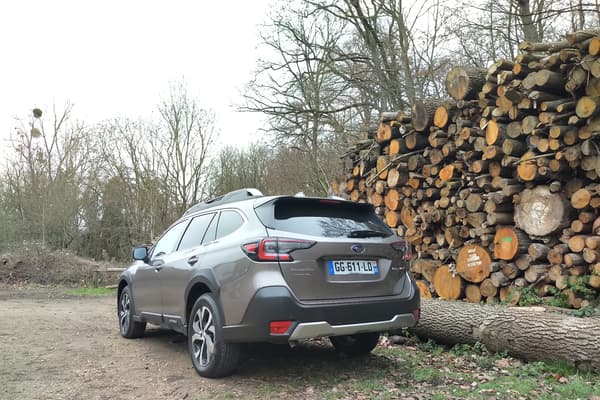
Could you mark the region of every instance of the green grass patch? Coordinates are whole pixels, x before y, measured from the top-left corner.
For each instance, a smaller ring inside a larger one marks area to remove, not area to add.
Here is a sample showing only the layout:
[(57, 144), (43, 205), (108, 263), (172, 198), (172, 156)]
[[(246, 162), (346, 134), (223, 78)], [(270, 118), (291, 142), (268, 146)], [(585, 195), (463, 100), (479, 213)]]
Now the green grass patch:
[[(432, 341), (424, 342), (413, 341), (405, 346), (380, 347), (374, 352), (390, 361), (389, 370), (395, 372), (384, 378), (380, 384), (401, 389), (401, 393), (415, 391), (433, 399), (457, 398), (486, 400), (492, 398), (505, 399), (587, 399), (600, 393), (600, 373), (578, 370), (565, 362), (525, 362), (510, 357), (506, 352), (494, 353), (489, 351), (480, 343), (470, 345), (442, 346)], [(360, 393), (368, 393), (369, 389), (365, 387)]]
[(423, 382), (427, 382), (433, 384), (435, 384), (443, 378), (443, 372), (437, 367), (421, 367), (419, 368), (415, 368), (412, 372), (412, 377), (415, 381), (420, 383)]
[(115, 295), (117, 291), (116, 288), (94, 287), (81, 287), (83, 288), (70, 289), (65, 293), (69, 295), (80, 296), (98, 296)]

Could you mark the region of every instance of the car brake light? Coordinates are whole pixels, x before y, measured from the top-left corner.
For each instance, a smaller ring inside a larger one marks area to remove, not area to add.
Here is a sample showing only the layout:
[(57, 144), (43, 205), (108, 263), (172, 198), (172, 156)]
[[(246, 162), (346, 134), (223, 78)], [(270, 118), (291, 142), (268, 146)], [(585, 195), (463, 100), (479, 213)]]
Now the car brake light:
[(319, 200), (319, 203), (324, 204), (335, 204), (337, 205), (342, 203), (341, 201), (337, 200), (326, 199), (323, 199)]
[(269, 330), (270, 334), (281, 335), (286, 334), (292, 324), (292, 321), (288, 320), (284, 321), (271, 321), (269, 324)]
[(408, 261), (412, 258), (412, 249), (410, 243), (407, 241), (403, 240), (401, 241), (395, 242), (390, 245), (396, 250), (402, 252), (403, 256), (403, 260)]
[(242, 246), (243, 250), (248, 257), (255, 261), (266, 262), (281, 261), (285, 262), (294, 261), (290, 253), (299, 249), (307, 249), (313, 246), (317, 242), (297, 239), (277, 238), (266, 238), (253, 242), (247, 243)]

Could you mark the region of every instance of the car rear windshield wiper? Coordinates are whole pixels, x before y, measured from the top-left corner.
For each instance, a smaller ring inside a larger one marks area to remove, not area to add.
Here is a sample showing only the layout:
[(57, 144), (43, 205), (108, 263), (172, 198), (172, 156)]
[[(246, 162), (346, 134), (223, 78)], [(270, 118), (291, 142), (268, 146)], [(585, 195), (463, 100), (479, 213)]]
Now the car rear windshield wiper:
[(387, 233), (379, 231), (373, 230), (355, 230), (350, 232), (347, 236), (347, 237), (352, 238), (360, 238), (379, 237), (387, 237), (388, 235)]

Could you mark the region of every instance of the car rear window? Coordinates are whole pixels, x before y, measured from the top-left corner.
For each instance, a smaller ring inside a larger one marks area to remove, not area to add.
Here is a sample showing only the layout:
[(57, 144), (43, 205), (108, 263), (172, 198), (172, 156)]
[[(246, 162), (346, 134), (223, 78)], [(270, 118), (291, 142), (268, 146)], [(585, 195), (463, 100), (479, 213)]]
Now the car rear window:
[(376, 215), (370, 205), (354, 203), (338, 200), (282, 197), (256, 207), (256, 213), (263, 224), (268, 228), (307, 235), (329, 237), (348, 237), (352, 232), (367, 231), (380, 232), (383, 238), (394, 234)]

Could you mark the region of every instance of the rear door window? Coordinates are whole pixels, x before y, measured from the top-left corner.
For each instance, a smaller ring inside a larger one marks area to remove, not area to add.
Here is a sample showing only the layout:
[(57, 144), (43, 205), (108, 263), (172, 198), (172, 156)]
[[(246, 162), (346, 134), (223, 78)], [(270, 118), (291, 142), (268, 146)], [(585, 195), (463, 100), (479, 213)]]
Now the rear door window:
[(242, 217), (236, 212), (231, 210), (227, 210), (221, 212), (219, 219), (217, 230), (216, 238), (218, 239), (232, 233), (236, 230), (242, 225), (244, 221)]
[(367, 205), (327, 199), (290, 198), (284, 197), (262, 205), (256, 209), (257, 214), (264, 225), (272, 229), (315, 236), (330, 237), (385, 237), (390, 236), (394, 233), (375, 215), (371, 206)]
[(191, 248), (192, 247), (200, 245), (209, 225), (213, 218), (215, 214), (214, 213), (210, 213), (193, 218), (183, 236), (179, 245), (178, 249), (179, 251)]

